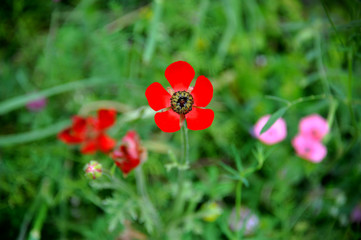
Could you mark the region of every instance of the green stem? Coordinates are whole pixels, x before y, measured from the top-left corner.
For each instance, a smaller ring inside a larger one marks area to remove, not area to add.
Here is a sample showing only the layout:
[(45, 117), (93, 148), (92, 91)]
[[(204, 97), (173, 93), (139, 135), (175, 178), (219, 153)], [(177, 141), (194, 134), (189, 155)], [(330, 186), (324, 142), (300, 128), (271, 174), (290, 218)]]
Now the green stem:
[(136, 180), (138, 192), (144, 199), (147, 199), (148, 197), (146, 189), (146, 185), (144, 179), (143, 170), (142, 172), (141, 164), (135, 171)]
[(104, 108), (105, 109), (113, 109), (120, 113), (123, 113), (128, 111), (131, 109), (126, 105), (115, 101), (107, 100), (100, 100), (102, 101), (97, 101), (89, 103), (83, 106), (82, 107), (79, 112), (79, 115), (86, 116), (91, 112), (94, 111)]
[(140, 165), (135, 171), (136, 181), (137, 185), (138, 193), (142, 197), (142, 201), (140, 201), (140, 206), (144, 214), (149, 214), (150, 218), (154, 221), (152, 223), (155, 227), (154, 229), (152, 228), (148, 230), (152, 231), (154, 230), (160, 232), (161, 230), (161, 223), (160, 218), (154, 206), (149, 198), (147, 191), (147, 188), (144, 176), (142, 169), (142, 165)]
[(336, 35), (338, 40), (344, 48), (345, 46), (343, 42), (339, 36), (339, 35), (337, 31), (336, 27), (329, 14), (329, 12), (326, 6), (325, 0), (321, 0), (321, 2), (327, 17)]
[(163, 0), (155, 0), (154, 3), (153, 10), (154, 8), (154, 14), (149, 27), (149, 30), (146, 42), (143, 56), (143, 60), (145, 63), (149, 63), (151, 59), (155, 49), (156, 45), (158, 31), (160, 22), (161, 22), (161, 18), (163, 10)]
[(318, 54), (317, 55), (317, 64), (319, 75), (321, 79), (324, 89), (325, 94), (329, 97), (332, 97), (330, 87), (328, 81), (327, 76), (324, 65), (322, 57), (321, 37), (321, 35), (320, 34), (316, 34), (315, 39), (315, 43)]
[(184, 167), (184, 165), (187, 165), (189, 164), (189, 155), (188, 157), (189, 151), (188, 133), (188, 132), (185, 121), (184, 124), (181, 129), (182, 135), (182, 142), (183, 156), (182, 160), (181, 165), (183, 165), (182, 167)]
[(175, 204), (175, 210), (176, 216), (177, 216), (182, 213), (184, 206), (183, 192), (184, 186), (184, 172), (189, 162), (188, 157), (189, 150), (188, 137), (186, 122), (183, 123), (185, 124), (181, 127), (182, 145), (182, 151), (183, 151), (181, 160), (178, 167), (178, 191)]
[(28, 240), (37, 240), (41, 239), (41, 230), (43, 225), (46, 218), (48, 207), (46, 203), (44, 201), (35, 220), (34, 226), (33, 227), (29, 234)]
[[(237, 227), (240, 220), (241, 214), (241, 206), (242, 188), (242, 181), (238, 181), (236, 187), (236, 225)], [(236, 240), (241, 239), (241, 238), (240, 234), (243, 228), (243, 225), (242, 228), (237, 230), (236, 235)]]
[(347, 58), (348, 60), (348, 73), (347, 90), (348, 88), (347, 97), (347, 103), (351, 118), (351, 121), (355, 131), (354, 132), (353, 138), (351, 142), (347, 148), (346, 152), (347, 152), (354, 146), (357, 141), (359, 133), (359, 131), (358, 127), (353, 108), (352, 103), (352, 99), (353, 79), (353, 73), (352, 66), (353, 58), (352, 51), (349, 51), (348, 54)]

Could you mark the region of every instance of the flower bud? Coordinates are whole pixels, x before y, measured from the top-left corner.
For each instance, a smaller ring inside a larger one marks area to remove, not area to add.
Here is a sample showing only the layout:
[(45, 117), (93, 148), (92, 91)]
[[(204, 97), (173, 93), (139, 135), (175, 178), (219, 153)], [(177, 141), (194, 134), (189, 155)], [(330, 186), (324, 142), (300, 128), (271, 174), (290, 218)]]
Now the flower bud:
[(89, 179), (96, 179), (102, 176), (102, 165), (96, 161), (92, 160), (94, 161), (90, 161), (90, 163), (87, 163), (85, 167), (84, 166), (85, 176)]

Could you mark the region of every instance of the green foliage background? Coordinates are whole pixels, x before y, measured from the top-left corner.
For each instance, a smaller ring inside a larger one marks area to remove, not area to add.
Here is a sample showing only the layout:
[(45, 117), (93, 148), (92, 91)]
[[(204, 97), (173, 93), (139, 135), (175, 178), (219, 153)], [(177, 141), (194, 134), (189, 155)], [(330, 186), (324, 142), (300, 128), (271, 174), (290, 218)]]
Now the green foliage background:
[[(256, 213), (260, 220), (257, 230), (245, 239), (361, 239), (360, 225), (349, 222), (352, 209), (361, 202), (360, 123), (361, 112), (360, 51), (361, 2), (357, 0), (339, 1), (254, 0), (193, 1), (161, 0), (149, 1), (121, 0), (45, 1), (5, 0), (0, 11), (0, 76), (1, 80), (0, 91), (0, 223), (3, 239), (117, 239), (125, 228), (124, 221), (129, 220), (133, 228), (152, 239), (235, 239), (228, 227), (228, 216), (235, 205), (236, 181), (230, 178), (222, 163), (236, 170), (237, 155), (246, 169), (257, 165), (256, 149), (260, 149), (267, 157), (261, 169), (243, 178), (242, 203)], [(169, 64), (179, 60), (187, 61), (195, 68), (196, 76), (205, 74), (212, 82), (215, 90), (213, 99), (209, 107), (215, 111), (215, 119), (211, 127), (202, 131), (189, 131), (191, 164), (186, 176), (182, 197), (177, 195), (177, 169), (166, 170), (166, 166), (181, 155), (181, 133), (163, 133), (156, 126), (144, 95), (146, 87), (156, 81), (167, 87), (164, 71)], [(96, 106), (109, 107), (109, 101), (120, 103), (124, 111), (118, 114), (118, 124), (108, 132), (120, 141), (128, 129), (136, 129), (148, 150), (148, 159), (142, 167), (146, 178), (148, 195), (155, 208), (143, 203), (137, 193), (135, 173), (124, 178), (118, 168), (113, 179), (106, 178), (90, 182), (83, 177), (83, 165), (96, 158), (106, 169), (111, 170), (113, 162), (108, 156), (100, 154), (89, 156), (81, 155), (77, 147), (69, 147), (57, 140), (56, 134), (70, 123), (71, 116)], [(319, 113), (331, 122), (331, 132), (324, 141), (329, 155), (319, 164), (312, 164), (296, 156), (290, 142), (297, 132), (299, 120), (310, 113)], [(273, 113), (283, 107), (287, 110), (283, 116), (287, 123), (288, 133), (286, 140), (274, 146), (262, 145), (250, 135), (250, 129), (260, 116)], [(224, 211), (215, 222), (202, 221), (202, 204), (216, 201)], [(24, 104), (41, 96), (47, 97), (47, 106), (43, 111), (34, 113), (27, 110)], [(174, 218), (173, 202), (180, 197), (185, 203), (183, 214)], [(316, 96), (314, 100), (306, 101), (311, 96)]]

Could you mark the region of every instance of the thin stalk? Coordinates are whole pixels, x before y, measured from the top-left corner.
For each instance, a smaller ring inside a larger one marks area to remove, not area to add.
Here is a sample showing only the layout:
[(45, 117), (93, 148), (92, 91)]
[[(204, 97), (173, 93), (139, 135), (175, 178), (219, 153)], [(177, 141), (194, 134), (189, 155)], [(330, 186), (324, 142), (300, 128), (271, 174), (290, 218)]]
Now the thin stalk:
[[(142, 165), (140, 165), (135, 171), (137, 190), (138, 190), (138, 194), (142, 196), (143, 204), (140, 204), (140, 207), (143, 208), (143, 212), (148, 212), (148, 213), (154, 221), (154, 225), (156, 226), (155, 231), (160, 231), (161, 229), (161, 225), (160, 218), (153, 204), (149, 198), (147, 191), (147, 188), (144, 176), (142, 169)], [(139, 202), (142, 203), (142, 201)]]
[(344, 48), (345, 46), (341, 38), (340, 38), (335, 25), (332, 19), (329, 14), (329, 12), (326, 6), (325, 1), (326, 0), (321, 0), (321, 2), (327, 17), (336, 35), (338, 40)]
[(353, 126), (355, 131), (354, 132), (353, 138), (346, 152), (350, 150), (354, 145), (357, 141), (359, 133), (359, 131), (358, 127), (353, 108), (352, 103), (352, 99), (353, 79), (353, 73), (352, 66), (353, 58), (352, 51), (349, 51), (348, 54), (347, 58), (348, 60), (348, 73), (347, 90), (348, 88), (347, 97), (347, 103), (350, 114), (351, 120)]
[(185, 124), (181, 127), (182, 145), (182, 151), (183, 151), (181, 160), (179, 164), (178, 171), (178, 191), (175, 204), (175, 212), (177, 217), (182, 211), (184, 207), (183, 191), (184, 187), (184, 174), (185, 176), (184, 170), (186, 169), (185, 166), (187, 166), (189, 162), (189, 156), (188, 158), (189, 150), (188, 136), (186, 122), (183, 123)]
[(108, 100), (100, 100), (102, 101), (97, 101), (89, 103), (83, 106), (82, 107), (79, 112), (79, 115), (86, 116), (91, 112), (94, 111), (104, 108), (105, 109), (113, 109), (120, 113), (124, 113), (127, 112), (131, 110), (127, 105), (114, 101)]
[[(237, 227), (240, 220), (241, 214), (240, 212), (241, 210), (241, 206), (242, 188), (242, 181), (238, 181), (236, 187), (236, 225)], [(236, 233), (236, 240), (242, 239), (240, 234), (242, 229), (243, 229), (243, 225), (242, 228), (237, 230)]]
[(188, 165), (189, 163), (189, 147), (188, 134), (188, 130), (186, 126), (186, 125), (185, 121), (184, 124), (181, 129), (182, 135), (182, 140), (183, 158), (181, 164), (182, 165)]
[(320, 34), (316, 34), (315, 39), (315, 46), (317, 50), (318, 54), (317, 55), (317, 64), (319, 75), (321, 79), (326, 96), (331, 97), (332, 97), (331, 94), (330, 87), (328, 81), (326, 72), (323, 61), (322, 56), (321, 38)]
[(31, 240), (37, 240), (41, 239), (41, 231), (45, 220), (47, 215), (48, 207), (46, 203), (44, 202), (43, 202), (36, 218), (35, 221), (34, 225), (31, 231), (30, 231), (28, 239)]
[(155, 50), (156, 46), (157, 37), (159, 26), (161, 20), (163, 9), (163, 0), (155, 0), (153, 8), (154, 14), (149, 27), (148, 35), (146, 40), (144, 52), (143, 56), (143, 60), (145, 63), (149, 63)]
[[(39, 191), (37, 195), (29, 209), (25, 215), (21, 225), (19, 234), (17, 238), (17, 240), (24, 240), (29, 225), (34, 216), (36, 210), (41, 202), (41, 191)], [(41, 190), (41, 187), (40, 188)]]
[(143, 198), (147, 199), (148, 197), (146, 189), (146, 185), (144, 179), (143, 170), (142, 172), (141, 164), (135, 171), (136, 180), (136, 184), (137, 186), (138, 192)]

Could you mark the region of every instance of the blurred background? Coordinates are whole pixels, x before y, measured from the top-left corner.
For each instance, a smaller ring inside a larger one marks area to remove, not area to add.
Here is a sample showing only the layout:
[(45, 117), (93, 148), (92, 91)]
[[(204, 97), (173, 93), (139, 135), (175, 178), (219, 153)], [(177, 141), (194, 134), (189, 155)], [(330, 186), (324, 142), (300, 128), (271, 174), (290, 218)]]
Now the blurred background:
[[(265, 161), (259, 170), (247, 176), (242, 191), (242, 206), (252, 212), (257, 220), (253, 222), (255, 227), (242, 233), (244, 239), (361, 239), (361, 152), (360, 148), (361, 86), (361, 51), (361, 1), (302, 0), (221, 0), (182, 0), (49, 0), (45, 1), (3, 0), (0, 9), (0, 225), (2, 239), (234, 239), (231, 227), (237, 181), (228, 177), (224, 165), (236, 170), (235, 158), (240, 157), (245, 168), (257, 166), (256, 149), (264, 153)], [(208, 108), (215, 110), (215, 118), (211, 127), (202, 131), (189, 131), (190, 165), (184, 190), (185, 215), (167, 223), (169, 209), (176, 196), (177, 177), (176, 169), (166, 169), (175, 157), (181, 155), (181, 133), (163, 133), (156, 125), (144, 94), (147, 87), (155, 81), (169, 87), (163, 73), (169, 64), (180, 60), (187, 61), (192, 65), (197, 76), (206, 75), (214, 85), (214, 97)], [(72, 116), (86, 112), (94, 116), (97, 108), (120, 106), (116, 125), (107, 132), (119, 142), (130, 128), (137, 131), (148, 150), (148, 158), (142, 168), (148, 184), (148, 195), (161, 219), (156, 220), (133, 198), (124, 192), (123, 185), (136, 190), (136, 181), (134, 173), (125, 178), (118, 169), (114, 173), (120, 183), (110, 182), (105, 178), (90, 181), (84, 177), (83, 166), (91, 160), (98, 160), (106, 170), (114, 165), (112, 159), (104, 154), (82, 155), (77, 147), (69, 147), (56, 138), (57, 133), (69, 125)], [(291, 144), (292, 138), (297, 134), (299, 119), (313, 113), (321, 115), (331, 123), (330, 132), (324, 140), (328, 153), (321, 163), (314, 164), (297, 156)], [(262, 144), (250, 134), (252, 127), (261, 116), (273, 113), (285, 106), (289, 107), (283, 116), (287, 124), (288, 135), (285, 140), (272, 146)], [(209, 209), (211, 218), (200, 217), (197, 212)], [(221, 214), (212, 215), (212, 208), (220, 210)]]

